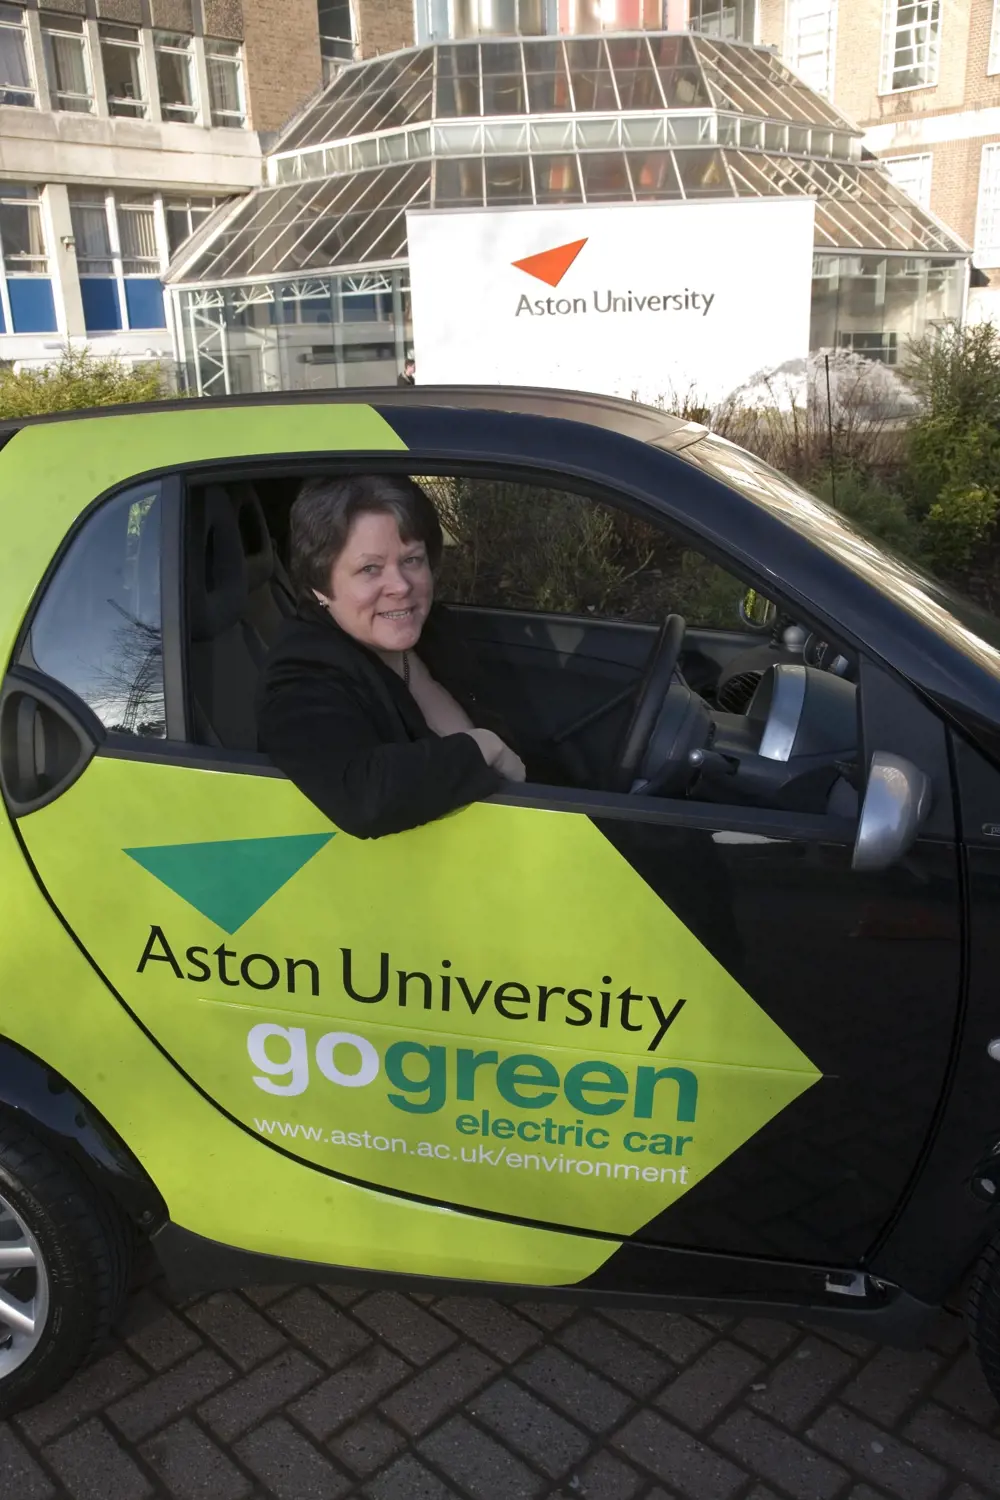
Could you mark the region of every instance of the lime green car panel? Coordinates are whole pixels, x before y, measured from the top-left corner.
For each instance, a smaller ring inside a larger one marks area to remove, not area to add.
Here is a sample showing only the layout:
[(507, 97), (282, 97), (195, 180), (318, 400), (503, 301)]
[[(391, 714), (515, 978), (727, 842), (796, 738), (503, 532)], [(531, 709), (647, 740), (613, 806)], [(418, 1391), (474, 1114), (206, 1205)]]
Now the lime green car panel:
[(220, 408), (179, 401), (175, 409), (44, 423), (20, 429), (0, 451), (0, 513), (3, 519), (5, 542), (0, 558), (0, 651), (5, 662), (35, 588), (76, 517), (106, 491), (144, 473), (210, 461), (275, 454), (306, 454), (339, 451), (405, 451), (405, 445), (386, 421), (369, 404), (299, 404)]
[(260, 1145), (199, 1094), (134, 1021), (96, 973), (54, 913), (32, 875), (10, 824), (0, 819), (0, 889), (3, 895), (5, 942), (0, 945), (0, 993), (3, 997), (2, 1034), (51, 1065), (102, 1113), (150, 1175), (164, 1199), (173, 1222), (194, 1233), (248, 1251), (382, 1272), (436, 1271), (441, 1277), (545, 1285), (573, 1284), (594, 1272), (617, 1248), (616, 1242), (518, 1226), (430, 1207), (340, 1181)]
[[(367, 842), (336, 831), (288, 781), (101, 757), (57, 801), (21, 820), (21, 834), (55, 904), (122, 996), (183, 1070), (240, 1125), (286, 1152), (348, 1177), (445, 1203), (616, 1236), (633, 1235), (710, 1172), (820, 1076), (812, 1064), (689, 931), (584, 815), (483, 803), (404, 834)], [(220, 905), (218, 874), (237, 872)]]

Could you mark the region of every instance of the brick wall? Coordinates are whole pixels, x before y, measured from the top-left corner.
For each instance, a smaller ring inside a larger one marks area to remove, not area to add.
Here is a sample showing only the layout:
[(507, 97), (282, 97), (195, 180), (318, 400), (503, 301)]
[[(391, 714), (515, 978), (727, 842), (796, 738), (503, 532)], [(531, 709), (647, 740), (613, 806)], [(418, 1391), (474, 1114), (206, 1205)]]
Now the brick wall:
[(786, 0), (760, 0), (758, 7), (758, 29), (759, 39), (762, 44), (776, 47), (783, 51), (785, 24)]
[(965, 96), (966, 107), (975, 108), (1000, 105), (1000, 74), (988, 75), (987, 71), (993, 10), (993, 0), (972, 0), (969, 30), (969, 41), (966, 73)]
[(409, 0), (357, 0), (356, 12), (361, 52), (364, 57), (400, 50), (414, 45), (413, 7)]
[(316, 92), (322, 81), (317, 0), (243, 0), (243, 20), (248, 92), (252, 127), (260, 132), (279, 129)]

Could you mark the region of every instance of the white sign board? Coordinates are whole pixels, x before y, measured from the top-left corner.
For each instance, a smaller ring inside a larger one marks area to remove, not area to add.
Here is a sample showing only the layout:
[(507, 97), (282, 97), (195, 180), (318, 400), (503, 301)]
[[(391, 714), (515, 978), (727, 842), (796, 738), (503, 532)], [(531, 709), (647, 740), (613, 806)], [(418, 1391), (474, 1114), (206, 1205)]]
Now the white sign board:
[(595, 391), (676, 405), (683, 398), (714, 405), (760, 374), (808, 356), (815, 202), (805, 198), (696, 203), (416, 212), (407, 215), (414, 344), (418, 383), (531, 385)]

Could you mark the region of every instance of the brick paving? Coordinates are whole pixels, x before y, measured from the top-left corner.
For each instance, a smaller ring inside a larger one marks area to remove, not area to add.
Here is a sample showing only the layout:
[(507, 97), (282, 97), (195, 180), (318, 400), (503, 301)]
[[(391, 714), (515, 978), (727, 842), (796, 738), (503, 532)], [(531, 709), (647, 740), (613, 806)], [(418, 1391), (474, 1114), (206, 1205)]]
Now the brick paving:
[(698, 1317), (541, 1301), (512, 1304), (454, 1294), (438, 1298), (332, 1285), (254, 1288), (179, 1302), (148, 1266), (109, 1348), (58, 1395), (0, 1426), (0, 1496), (5, 1500), (441, 1500), (977, 1500), (1000, 1496), (1000, 1413), (977, 1371), (958, 1315), (943, 1313), (928, 1348), (914, 1353), (877, 1346), (854, 1335), (759, 1318)]

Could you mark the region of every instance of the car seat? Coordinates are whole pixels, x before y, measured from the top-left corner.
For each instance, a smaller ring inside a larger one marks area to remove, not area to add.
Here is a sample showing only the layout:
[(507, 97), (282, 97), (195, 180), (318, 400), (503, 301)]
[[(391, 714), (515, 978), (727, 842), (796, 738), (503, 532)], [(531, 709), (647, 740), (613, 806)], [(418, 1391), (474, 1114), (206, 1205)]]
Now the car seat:
[(295, 614), (295, 604), (291, 584), (276, 554), (259, 496), (251, 483), (235, 483), (224, 487), (211, 485), (210, 490), (218, 489), (228, 494), (235, 511), (242, 545), (247, 589), (247, 599), (243, 618), (259, 641), (261, 659), (273, 642), (284, 620)]
[(188, 598), (190, 633), (190, 679), (195, 733), (199, 741), (233, 749), (256, 750), (255, 696), (259, 669), (259, 647), (246, 620), (248, 597), (246, 565), (236, 510), (224, 488), (210, 485), (192, 505), (189, 535)]

